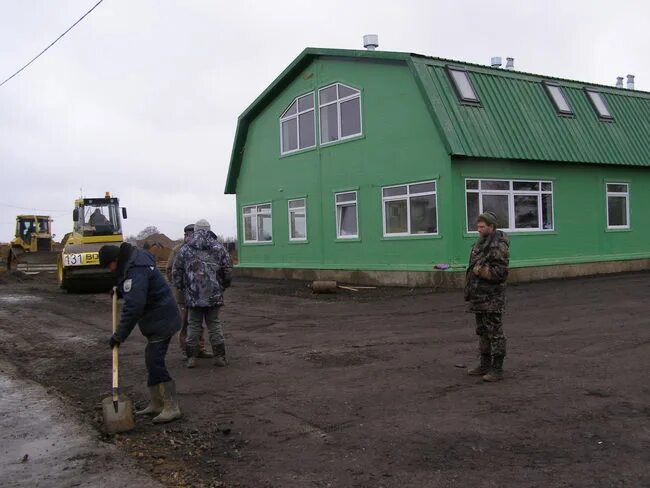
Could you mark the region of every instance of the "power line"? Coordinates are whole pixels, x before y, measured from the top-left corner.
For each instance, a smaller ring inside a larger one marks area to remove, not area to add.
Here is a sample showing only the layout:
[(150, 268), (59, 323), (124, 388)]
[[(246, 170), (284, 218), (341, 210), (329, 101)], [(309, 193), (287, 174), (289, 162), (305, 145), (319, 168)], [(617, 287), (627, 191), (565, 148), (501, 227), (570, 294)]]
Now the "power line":
[(2, 86), (16, 76), (33, 63), (37, 59), (48, 50), (71, 30), (104, 1), (100, 0), (80, 18), (71, 26), (51, 43), (44, 49), (20, 69), (3, 81), (0, 85), (1, 88)]
[(0, 202), (0, 206), (4, 207), (13, 208), (21, 210), (36, 211), (52, 212), (63, 213), (67, 213), (68, 211), (67, 210), (53, 209), (32, 208), (13, 205)]

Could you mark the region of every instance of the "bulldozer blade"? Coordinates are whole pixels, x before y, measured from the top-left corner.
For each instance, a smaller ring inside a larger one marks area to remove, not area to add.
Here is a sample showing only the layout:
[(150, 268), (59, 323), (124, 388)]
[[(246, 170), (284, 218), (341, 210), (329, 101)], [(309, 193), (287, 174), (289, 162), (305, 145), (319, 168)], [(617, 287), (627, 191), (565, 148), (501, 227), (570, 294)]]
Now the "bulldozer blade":
[(103, 399), (102, 406), (105, 430), (109, 433), (114, 433), (125, 432), (131, 430), (135, 427), (135, 423), (133, 413), (133, 406), (131, 401), (123, 396), (115, 403), (112, 396)]
[(42, 272), (52, 272), (56, 271), (58, 255), (61, 253), (53, 251), (25, 252), (18, 253), (13, 250), (14, 254), (10, 258), (10, 268), (29, 274), (34, 274)]

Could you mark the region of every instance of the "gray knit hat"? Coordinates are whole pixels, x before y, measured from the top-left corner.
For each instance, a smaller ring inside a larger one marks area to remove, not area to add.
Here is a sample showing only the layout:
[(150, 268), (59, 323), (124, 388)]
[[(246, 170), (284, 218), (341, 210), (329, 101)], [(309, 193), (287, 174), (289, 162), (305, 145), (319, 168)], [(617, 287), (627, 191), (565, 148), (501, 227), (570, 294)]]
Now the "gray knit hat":
[(204, 230), (209, 231), (210, 229), (210, 224), (207, 220), (203, 219), (200, 219), (195, 223), (194, 227), (194, 231)]

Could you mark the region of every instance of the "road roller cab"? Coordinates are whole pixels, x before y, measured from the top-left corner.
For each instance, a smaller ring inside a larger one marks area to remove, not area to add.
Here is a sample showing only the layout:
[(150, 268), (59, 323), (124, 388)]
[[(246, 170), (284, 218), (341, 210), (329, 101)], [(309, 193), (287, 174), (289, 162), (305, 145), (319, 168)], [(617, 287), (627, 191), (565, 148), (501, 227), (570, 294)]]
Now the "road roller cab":
[(73, 231), (65, 236), (62, 243), (63, 248), (58, 260), (57, 273), (60, 286), (64, 289), (78, 291), (95, 291), (108, 290), (115, 282), (115, 275), (102, 268), (99, 263), (98, 249), (107, 244), (119, 245), (123, 242), (122, 225), (122, 219), (126, 219), (127, 215), (126, 208), (120, 207), (118, 198), (112, 196), (107, 192), (104, 198), (81, 198), (76, 200), (73, 212)]

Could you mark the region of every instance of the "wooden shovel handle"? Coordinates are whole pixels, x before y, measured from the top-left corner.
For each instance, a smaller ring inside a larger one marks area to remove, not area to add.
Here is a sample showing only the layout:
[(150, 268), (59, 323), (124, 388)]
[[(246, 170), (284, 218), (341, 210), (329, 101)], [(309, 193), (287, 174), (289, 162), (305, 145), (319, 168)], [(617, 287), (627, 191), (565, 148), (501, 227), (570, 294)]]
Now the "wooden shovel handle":
[[(118, 357), (119, 345), (112, 348), (112, 392), (113, 402), (119, 402), (118, 389)], [(117, 298), (117, 287), (113, 287), (112, 302), (112, 330), (114, 334), (117, 329), (117, 315), (118, 311)]]

